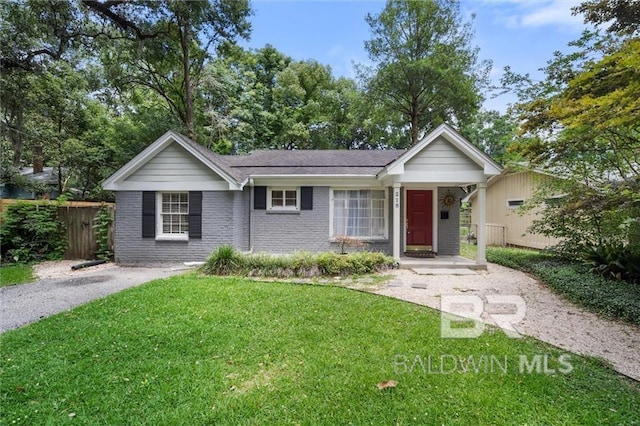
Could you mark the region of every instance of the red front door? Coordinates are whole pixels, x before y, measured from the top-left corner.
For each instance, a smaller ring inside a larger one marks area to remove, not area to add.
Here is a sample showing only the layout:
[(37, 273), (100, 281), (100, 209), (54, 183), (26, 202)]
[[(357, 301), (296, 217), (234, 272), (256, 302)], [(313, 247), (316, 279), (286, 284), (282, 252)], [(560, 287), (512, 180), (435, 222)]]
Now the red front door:
[(408, 190), (407, 193), (407, 246), (432, 246), (433, 242), (433, 191), (429, 190)]

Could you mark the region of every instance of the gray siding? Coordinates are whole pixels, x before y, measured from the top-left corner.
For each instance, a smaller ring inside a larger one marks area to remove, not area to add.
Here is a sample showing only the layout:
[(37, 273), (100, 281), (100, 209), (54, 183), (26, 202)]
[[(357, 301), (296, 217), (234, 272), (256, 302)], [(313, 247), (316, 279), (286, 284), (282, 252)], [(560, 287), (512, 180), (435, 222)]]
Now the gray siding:
[[(266, 210), (253, 210), (251, 214), (252, 228), (251, 244), (254, 252), (290, 253), (296, 251), (306, 251), (315, 252), (339, 250), (339, 244), (330, 242), (330, 187), (313, 187), (313, 210), (306, 210), (295, 212), (270, 212)], [(388, 204), (389, 212), (388, 218), (389, 236), (387, 241), (369, 243), (365, 248), (370, 251), (381, 251), (392, 254), (392, 205), (390, 200)], [(388, 196), (391, 201), (391, 189)]]
[[(142, 192), (136, 191), (117, 191), (116, 196), (115, 247), (115, 260), (120, 263), (127, 264), (150, 263), (166, 263), (190, 261), (204, 261), (215, 248), (224, 244), (237, 244), (234, 236), (234, 216), (239, 209), (234, 201), (237, 196), (241, 200), (246, 197), (240, 192), (225, 192), (203, 191), (202, 210), (202, 239), (192, 239), (187, 242), (167, 241), (157, 241), (152, 238), (141, 238), (142, 210)], [(237, 243), (243, 243), (242, 238), (238, 238)]]
[(460, 205), (459, 200), (463, 195), (463, 191), (458, 187), (439, 187), (437, 195), (439, 201), (447, 189), (457, 196), (457, 201), (455, 205), (448, 208), (449, 212), (449, 219), (442, 219), (439, 212), (445, 209), (438, 200), (439, 211), (437, 212), (438, 218), (438, 254), (443, 255), (459, 255), (460, 251)]
[(464, 170), (483, 170), (480, 166), (475, 163), (466, 155), (445, 139), (440, 137), (418, 153), (405, 164), (405, 171), (420, 171), (424, 170), (437, 171)]
[(128, 181), (147, 182), (199, 182), (220, 181), (223, 179), (213, 172), (199, 160), (188, 152), (177, 143), (173, 142), (146, 163), (127, 178)]

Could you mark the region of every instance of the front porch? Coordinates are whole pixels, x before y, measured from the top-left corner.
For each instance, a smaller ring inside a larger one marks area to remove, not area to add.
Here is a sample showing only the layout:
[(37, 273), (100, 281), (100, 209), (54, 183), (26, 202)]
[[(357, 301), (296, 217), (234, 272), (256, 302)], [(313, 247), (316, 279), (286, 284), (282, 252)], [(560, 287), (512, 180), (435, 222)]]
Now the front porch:
[[(393, 258), (403, 267), (425, 266), (430, 267), (457, 267), (486, 269), (485, 247), (486, 243), (486, 185), (487, 179), (500, 173), (500, 166), (449, 126), (443, 124), (386, 167), (377, 176), (384, 186), (392, 187), (391, 212), (392, 220), (390, 224)], [(477, 258), (473, 261), (459, 257), (459, 221), (461, 186), (476, 185), (478, 192), (478, 207)], [(404, 253), (409, 250), (418, 250), (423, 248), (441, 254), (433, 259), (404, 259)]]
[(397, 261), (400, 269), (428, 268), (439, 269), (457, 269), (486, 270), (486, 264), (481, 264), (465, 257), (454, 255), (444, 255), (440, 256), (436, 255), (435, 257), (427, 258), (415, 258), (404, 256), (400, 256), (399, 260)]

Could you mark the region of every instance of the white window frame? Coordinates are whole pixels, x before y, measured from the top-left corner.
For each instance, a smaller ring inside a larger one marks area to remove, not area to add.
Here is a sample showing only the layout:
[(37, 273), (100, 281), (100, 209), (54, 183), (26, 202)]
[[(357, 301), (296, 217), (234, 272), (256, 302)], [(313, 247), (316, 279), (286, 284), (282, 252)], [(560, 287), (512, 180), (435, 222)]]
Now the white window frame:
[[(267, 187), (267, 211), (300, 211), (300, 187)], [(272, 193), (275, 191), (283, 191), (283, 197), (287, 191), (296, 191), (296, 206), (272, 206)]]
[(384, 229), (383, 236), (353, 236), (350, 238), (358, 239), (364, 241), (384, 241), (388, 240), (389, 230), (389, 190), (385, 187), (375, 187), (371, 188), (361, 187), (338, 187), (330, 189), (330, 196), (329, 221), (330, 225), (329, 234), (330, 241), (335, 241), (339, 235), (336, 235), (334, 229), (334, 191), (357, 191), (361, 190), (376, 191), (382, 191), (384, 194)]
[[(514, 199), (507, 199), (506, 201), (506, 205), (507, 209), (514, 210), (516, 210), (520, 208), (524, 204), (526, 200), (522, 198), (516, 198)], [(520, 203), (517, 205), (511, 205), (511, 202), (515, 202)]]
[(183, 233), (164, 233), (163, 224), (163, 215), (166, 214), (162, 212), (163, 203), (162, 202), (163, 194), (187, 194), (187, 211), (186, 215), (188, 221), (189, 209), (189, 191), (160, 191), (156, 193), (156, 240), (171, 241), (187, 241), (189, 238), (189, 232)]

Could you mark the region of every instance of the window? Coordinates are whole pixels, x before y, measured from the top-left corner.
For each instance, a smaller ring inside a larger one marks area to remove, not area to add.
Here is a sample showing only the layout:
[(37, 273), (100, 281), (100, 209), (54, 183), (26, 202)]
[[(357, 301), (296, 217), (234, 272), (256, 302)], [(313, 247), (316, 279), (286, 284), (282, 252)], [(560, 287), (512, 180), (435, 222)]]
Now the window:
[(524, 204), (524, 200), (522, 199), (515, 199), (511, 200), (507, 200), (507, 208), (512, 209), (517, 209)]
[(291, 211), (299, 210), (299, 189), (295, 188), (269, 188), (268, 193), (268, 209), (271, 210), (293, 210)]
[(387, 191), (383, 190), (333, 190), (332, 203), (332, 237), (342, 235), (359, 238), (372, 239), (380, 239), (387, 238)]
[(171, 239), (183, 239), (188, 238), (189, 232), (189, 192), (163, 192), (158, 194), (158, 206), (157, 210), (158, 214), (157, 226), (158, 226), (156, 237), (163, 237)]

